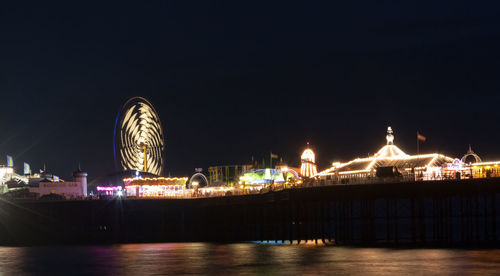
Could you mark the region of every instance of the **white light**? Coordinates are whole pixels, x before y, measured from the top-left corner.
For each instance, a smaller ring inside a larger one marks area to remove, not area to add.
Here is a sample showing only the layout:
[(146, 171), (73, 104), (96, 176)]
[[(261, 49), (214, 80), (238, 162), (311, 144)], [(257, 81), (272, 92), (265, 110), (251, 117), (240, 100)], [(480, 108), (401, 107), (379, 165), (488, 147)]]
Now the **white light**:
[(118, 191), (117, 194), (117, 196), (121, 197), (123, 194), (123, 192), (122, 191)]
[(314, 152), (310, 149), (306, 149), (301, 156), (302, 163), (301, 166), (301, 175), (305, 177), (312, 177), (312, 176), (317, 174), (317, 170), (315, 162), (315, 156)]

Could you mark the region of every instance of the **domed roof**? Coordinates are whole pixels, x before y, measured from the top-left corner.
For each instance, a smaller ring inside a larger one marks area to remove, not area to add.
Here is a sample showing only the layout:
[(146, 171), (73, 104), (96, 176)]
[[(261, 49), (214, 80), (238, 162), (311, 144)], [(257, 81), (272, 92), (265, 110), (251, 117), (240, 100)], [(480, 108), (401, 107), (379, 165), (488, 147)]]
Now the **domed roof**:
[(312, 162), (315, 162), (315, 155), (313, 151), (311, 149), (307, 148), (308, 149), (304, 150), (303, 154), (301, 155), (301, 159), (304, 160)]
[(409, 155), (404, 152), (396, 146), (394, 145), (387, 145), (383, 147), (375, 154), (375, 157), (384, 158), (393, 158), (408, 157)]
[(393, 144), (394, 138), (392, 128), (389, 126), (387, 130), (386, 141), (387, 139), (387, 144), (378, 151), (375, 155), (375, 157), (380, 158), (395, 158), (408, 157), (409, 155), (404, 152), (396, 146)]

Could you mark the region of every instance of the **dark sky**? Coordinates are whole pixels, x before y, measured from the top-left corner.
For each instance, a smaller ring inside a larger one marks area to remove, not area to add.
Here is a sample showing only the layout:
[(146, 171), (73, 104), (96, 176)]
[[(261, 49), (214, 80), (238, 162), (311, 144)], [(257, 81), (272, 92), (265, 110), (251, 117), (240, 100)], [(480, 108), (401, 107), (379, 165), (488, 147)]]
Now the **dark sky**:
[(395, 132), (395, 143), (408, 153), (415, 153), (417, 129), (429, 139), (421, 146), (424, 152), (438, 151), (453, 157), (464, 155), (469, 143), (484, 160), (500, 159), (500, 53), (500, 7), (472, 1), (327, 1), (323, 3), (310, 1), (248, 1), (244, 4), (238, 1), (148, 1), (105, 3), (65, 1), (58, 3), (11, 1), (0, 6), (0, 82), (1, 104), (0, 156), (13, 155), (19, 171), (26, 160), (36, 170), (46, 163), (48, 169), (67, 179), (80, 162), (91, 178), (113, 172), (113, 130), (116, 113), (128, 97), (139, 96), (148, 98), (158, 111), (166, 132), (166, 171), (176, 175), (187, 175), (196, 167), (206, 168), (210, 165), (240, 164), (249, 160), (252, 155), (257, 159), (268, 158), (270, 150), (281, 156), (291, 165), (296, 165), (307, 140), (316, 151), (320, 168), (325, 168), (332, 161), (345, 161), (375, 152), (384, 144), (386, 127), (391, 124)]

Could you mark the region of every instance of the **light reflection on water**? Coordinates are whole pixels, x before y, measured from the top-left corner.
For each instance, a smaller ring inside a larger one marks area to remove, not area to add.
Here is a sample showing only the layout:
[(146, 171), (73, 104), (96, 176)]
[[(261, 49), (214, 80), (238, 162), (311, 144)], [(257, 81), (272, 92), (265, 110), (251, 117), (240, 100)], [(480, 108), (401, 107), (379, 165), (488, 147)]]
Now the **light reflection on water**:
[(500, 270), (500, 250), (487, 249), (483, 250), (448, 249), (402, 249), (356, 248), (329, 246), (299, 245), (273, 245), (246, 243), (234, 244), (190, 243), (166, 243), (164, 244), (133, 244), (109, 246), (62, 246), (40, 247), (0, 247), (0, 274), (59, 274), (84, 275), (88, 274), (111, 275), (133, 275), (198, 274), (225, 275), (229, 274), (306, 275), (329, 274), (377, 275), (438, 274), (497, 274)]

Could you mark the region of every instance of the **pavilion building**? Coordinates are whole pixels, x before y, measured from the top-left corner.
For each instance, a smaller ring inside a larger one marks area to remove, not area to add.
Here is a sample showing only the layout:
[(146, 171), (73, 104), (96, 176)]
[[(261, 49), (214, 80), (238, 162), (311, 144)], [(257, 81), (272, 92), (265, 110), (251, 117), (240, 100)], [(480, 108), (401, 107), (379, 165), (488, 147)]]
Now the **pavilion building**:
[(187, 177), (144, 177), (146, 178), (138, 177), (133, 178), (127, 178), (123, 179), (125, 186), (126, 197), (149, 198), (171, 198), (182, 197), (185, 193), (186, 187)]
[(388, 127), (386, 139), (387, 143), (375, 155), (365, 158), (358, 158), (345, 163), (337, 162), (333, 163), (331, 167), (313, 176), (323, 185), (365, 183), (369, 183), (382, 178), (398, 178), (412, 181), (419, 180), (433, 180), (442, 179), (443, 167), (447, 164), (452, 164), (454, 159), (437, 153), (413, 155), (406, 154), (394, 144), (394, 138), (392, 128)]

